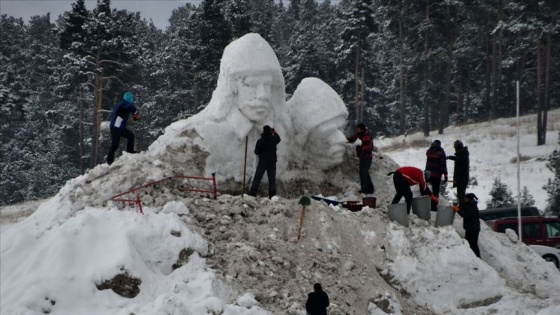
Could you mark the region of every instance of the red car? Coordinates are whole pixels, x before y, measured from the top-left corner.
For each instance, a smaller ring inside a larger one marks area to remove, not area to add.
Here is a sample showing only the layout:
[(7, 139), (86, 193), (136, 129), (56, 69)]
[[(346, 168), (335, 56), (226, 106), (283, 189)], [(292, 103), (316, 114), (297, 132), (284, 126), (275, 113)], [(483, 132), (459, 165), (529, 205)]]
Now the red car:
[[(528, 245), (540, 245), (560, 248), (560, 218), (542, 217), (522, 217), (522, 241)], [(518, 229), (518, 218), (505, 218), (494, 221), (492, 227), (494, 231), (503, 233), (507, 229), (511, 229), (517, 233)]]

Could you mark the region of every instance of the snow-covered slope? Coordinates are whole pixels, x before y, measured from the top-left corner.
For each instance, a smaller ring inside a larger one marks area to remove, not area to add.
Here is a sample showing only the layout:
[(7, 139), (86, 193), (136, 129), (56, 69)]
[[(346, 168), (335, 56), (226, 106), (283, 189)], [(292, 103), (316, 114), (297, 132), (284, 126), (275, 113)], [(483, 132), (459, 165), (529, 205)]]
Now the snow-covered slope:
[[(492, 232), (484, 226), (480, 236), (482, 259), (476, 258), (462, 237), (462, 220), (457, 216), (453, 226), (434, 228), (434, 215), (429, 222), (411, 215), (409, 228), (388, 220), (387, 206), (393, 196), (392, 179), (385, 175), (396, 168), (399, 155), (386, 149), (385, 140), (375, 141), (380, 148), (372, 168), (378, 207), (357, 212), (315, 201), (305, 208), (302, 239), (298, 241), (297, 234), (302, 208), (298, 203), (301, 192), (335, 195), (340, 199), (356, 199), (357, 183), (357, 163), (350, 147), (347, 155), (348, 163), (332, 173), (340, 188), (321, 182), (325, 178), (317, 175), (317, 182), (294, 182), (289, 198), (281, 196), (272, 199), (223, 194), (216, 199), (180, 193), (173, 187), (163, 185), (142, 191), (143, 215), (134, 207), (122, 209), (107, 200), (115, 194), (177, 172), (185, 173), (197, 171), (196, 153), (183, 144), (173, 143), (142, 154), (121, 156), (112, 166), (100, 165), (86, 174), (68, 182), (56, 196), (42, 203), (34, 213), (20, 222), (1, 225), (0, 314), (305, 314), (306, 296), (315, 282), (320, 282), (331, 298), (330, 314), (528, 314), (551, 315), (560, 313), (560, 272), (526, 246), (516, 244), (505, 235)], [(478, 171), (485, 163), (474, 163), (480, 154), (476, 148), (475, 134), (485, 134), (481, 125), (471, 131), (437, 137), (446, 145), (459, 135), (471, 149), (473, 173), (481, 184)], [(425, 159), (423, 148), (407, 157), (406, 164)], [(550, 143), (556, 139), (558, 127), (547, 136)], [(495, 165), (487, 167), (489, 181), (493, 179)]]

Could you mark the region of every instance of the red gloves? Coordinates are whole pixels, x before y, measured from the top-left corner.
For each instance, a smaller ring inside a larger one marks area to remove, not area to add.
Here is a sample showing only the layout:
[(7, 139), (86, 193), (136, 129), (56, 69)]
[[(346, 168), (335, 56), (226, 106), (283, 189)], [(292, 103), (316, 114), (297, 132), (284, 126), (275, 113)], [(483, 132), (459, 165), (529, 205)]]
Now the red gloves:
[(456, 212), (460, 211), (459, 210), (459, 207), (457, 206), (452, 206), (452, 209)]
[(136, 113), (134, 114), (133, 115), (133, 120), (140, 120), (142, 116), (141, 115), (140, 113)]
[(434, 202), (439, 203), (439, 199), (435, 196), (436, 195), (430, 194), (430, 197)]

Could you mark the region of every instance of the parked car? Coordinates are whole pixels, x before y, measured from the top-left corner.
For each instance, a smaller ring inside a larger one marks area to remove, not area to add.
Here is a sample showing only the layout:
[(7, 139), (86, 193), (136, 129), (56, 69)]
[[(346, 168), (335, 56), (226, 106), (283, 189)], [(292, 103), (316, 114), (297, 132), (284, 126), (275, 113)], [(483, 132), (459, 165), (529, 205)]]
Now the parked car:
[(530, 245), (528, 246), (532, 249), (545, 260), (551, 262), (553, 262), (558, 269), (560, 269), (560, 249), (555, 248), (547, 246), (535, 245)]
[[(522, 241), (528, 245), (538, 245), (555, 247), (560, 249), (560, 218), (544, 217), (522, 217)], [(506, 229), (511, 229), (518, 234), (518, 218), (507, 218), (495, 220), (492, 225), (493, 231), (504, 233)]]
[[(493, 221), (498, 219), (507, 218), (514, 218), (518, 217), (518, 207), (506, 207), (504, 208), (496, 208), (490, 209), (480, 210), (480, 219), (484, 220), (490, 226), (492, 226)], [(541, 216), (540, 212), (536, 207), (530, 206), (521, 207), (521, 217), (534, 216)]]

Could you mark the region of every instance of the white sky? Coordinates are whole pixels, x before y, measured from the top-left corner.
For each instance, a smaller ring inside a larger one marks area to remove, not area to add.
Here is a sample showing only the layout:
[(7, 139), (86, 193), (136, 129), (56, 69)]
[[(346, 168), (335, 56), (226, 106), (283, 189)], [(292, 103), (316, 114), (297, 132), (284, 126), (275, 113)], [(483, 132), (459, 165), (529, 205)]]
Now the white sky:
[[(111, 3), (112, 8), (123, 9), (134, 12), (140, 12), (142, 18), (149, 20), (151, 19), (156, 27), (163, 29), (169, 25), (168, 20), (170, 18), (172, 10), (188, 3), (198, 4), (202, 0), (112, 0)], [(39, 15), (43, 15), (50, 11), (51, 14), (51, 22), (55, 21), (57, 17), (65, 11), (71, 11), (73, 0), (0, 0), (0, 13), (16, 17), (21, 17), (27, 22), (31, 16)], [(86, 8), (91, 11), (96, 5), (96, 0), (85, 0)]]

